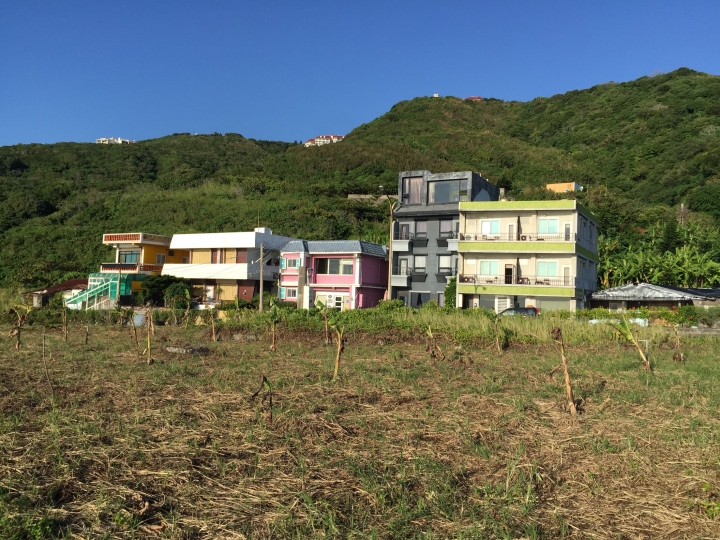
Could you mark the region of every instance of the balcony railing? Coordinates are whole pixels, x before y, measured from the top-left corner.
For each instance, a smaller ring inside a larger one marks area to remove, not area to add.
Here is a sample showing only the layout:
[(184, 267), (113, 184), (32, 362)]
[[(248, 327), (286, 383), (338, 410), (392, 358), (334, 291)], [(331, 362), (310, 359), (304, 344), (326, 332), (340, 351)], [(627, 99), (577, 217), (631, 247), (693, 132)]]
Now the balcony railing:
[[(393, 240), (426, 240), (429, 238), (426, 233), (417, 233), (402, 231), (396, 231), (393, 236)], [(439, 232), (439, 238), (447, 240), (448, 239), (456, 239), (459, 237), (459, 233), (450, 231), (450, 232)]]
[(129, 263), (102, 263), (100, 269), (101, 273), (130, 273), (153, 272), (159, 273), (162, 271), (163, 265), (151, 264)]
[(576, 240), (576, 233), (564, 234), (545, 234), (531, 233), (509, 234), (493, 234), (471, 233), (459, 234), (459, 241), (574, 241)]
[(527, 285), (552, 286), (575, 286), (576, 282), (576, 278), (560, 276), (559, 277), (543, 276), (486, 275), (479, 274), (460, 274), (458, 283), (481, 284)]

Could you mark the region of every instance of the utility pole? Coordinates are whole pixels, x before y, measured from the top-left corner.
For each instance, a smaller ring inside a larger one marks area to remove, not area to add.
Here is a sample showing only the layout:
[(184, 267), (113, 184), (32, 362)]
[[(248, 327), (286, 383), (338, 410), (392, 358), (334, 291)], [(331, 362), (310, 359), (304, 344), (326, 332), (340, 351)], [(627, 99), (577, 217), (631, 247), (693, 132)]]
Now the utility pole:
[(264, 246), (262, 242), (260, 245), (259, 272), (259, 277), (260, 281), (259, 286), (259, 312), (263, 312), (263, 302), (264, 280)]
[(392, 247), (394, 228), (394, 209), (401, 207), (401, 202), (397, 201), (393, 202), (389, 196), (385, 191), (383, 186), (379, 186), (379, 188), (388, 201), (390, 206), (390, 231), (388, 253), (388, 264), (389, 262), (388, 275), (387, 300), (392, 300), (392, 286), (393, 264), (393, 245)]

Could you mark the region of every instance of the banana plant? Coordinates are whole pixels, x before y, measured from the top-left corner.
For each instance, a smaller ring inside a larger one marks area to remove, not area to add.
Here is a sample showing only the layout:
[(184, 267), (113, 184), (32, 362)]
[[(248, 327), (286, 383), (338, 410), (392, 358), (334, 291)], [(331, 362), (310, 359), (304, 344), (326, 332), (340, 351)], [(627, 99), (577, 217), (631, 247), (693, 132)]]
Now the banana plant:
[(329, 321), (329, 325), (335, 333), (335, 337), (337, 342), (336, 356), (335, 360), (333, 380), (337, 380), (339, 371), (340, 358), (345, 349), (346, 342), (344, 339), (344, 326), (341, 326), (334, 316)]
[(641, 357), (643, 368), (649, 371), (651, 370), (651, 365), (645, 353), (640, 346), (630, 326), (625, 317), (623, 317), (619, 323), (607, 323), (617, 331), (618, 335), (623, 337), (628, 342), (634, 345)]
[(325, 344), (328, 345), (330, 344), (329, 323), (330, 312), (330, 308), (319, 300), (316, 300), (315, 305), (316, 308), (320, 314), (324, 321), (325, 331)]

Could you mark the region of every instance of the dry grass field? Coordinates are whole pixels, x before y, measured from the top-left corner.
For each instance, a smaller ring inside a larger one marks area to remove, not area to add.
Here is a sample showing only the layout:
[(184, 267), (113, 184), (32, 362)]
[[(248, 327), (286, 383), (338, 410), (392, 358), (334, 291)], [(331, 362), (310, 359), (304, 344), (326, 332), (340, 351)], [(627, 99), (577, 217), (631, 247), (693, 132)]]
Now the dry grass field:
[[(265, 335), (209, 342), (206, 328), (157, 327), (152, 366), (139, 357), (127, 328), (93, 326), (86, 346), (83, 328), (73, 326), (66, 344), (55, 329), (46, 338), (47, 371), (42, 360), (42, 329), (36, 325), (23, 331), (23, 348), (15, 352), (13, 340), (0, 340), (0, 538), (477, 538), (720, 539), (720, 366), (717, 340), (695, 338), (684, 341), (686, 363), (673, 363), (670, 345), (652, 347), (653, 374), (641, 370), (637, 352), (621, 343), (571, 344), (567, 350), (576, 399), (582, 400), (579, 416), (571, 416), (566, 410), (561, 371), (549, 374), (560, 362), (557, 346), (514, 343), (500, 356), (491, 343), (460, 346), (447, 334), (438, 333), (445, 360), (431, 361), (422, 336), (394, 331), (390, 336), (350, 333), (338, 380), (331, 380), (335, 352), (316, 332), (281, 332), (277, 352), (271, 352)], [(186, 342), (211, 348), (208, 355), (175, 355), (160, 346)]]

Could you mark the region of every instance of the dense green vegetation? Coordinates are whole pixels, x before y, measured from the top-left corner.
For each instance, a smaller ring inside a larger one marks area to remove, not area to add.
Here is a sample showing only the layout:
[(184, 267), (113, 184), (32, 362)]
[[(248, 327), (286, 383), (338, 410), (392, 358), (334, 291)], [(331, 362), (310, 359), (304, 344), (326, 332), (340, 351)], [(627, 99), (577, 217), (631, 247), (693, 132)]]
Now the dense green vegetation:
[[(605, 235), (604, 282), (610, 285), (649, 274), (663, 283), (709, 285), (719, 280), (720, 242), (716, 222), (720, 214), (720, 78), (683, 68), (674, 72), (620, 84), (611, 83), (525, 103), (489, 99), (478, 102), (451, 98), (419, 98), (396, 104), (387, 114), (352, 131), (342, 143), (312, 149), (289, 143), (251, 140), (236, 134), (192, 136), (184, 133), (124, 146), (86, 144), (20, 145), (0, 148), (0, 286), (39, 286), (92, 271), (111, 254), (99, 241), (102, 232), (140, 230), (164, 233), (246, 230), (260, 223), (280, 234), (310, 238), (360, 238), (377, 241), (387, 240), (386, 208), (347, 199), (348, 193), (377, 193), (378, 185), (395, 186), (399, 170), (427, 168), (432, 171), (477, 170), (519, 198), (549, 197), (540, 187), (551, 181), (576, 181), (587, 189), (578, 196), (598, 215)], [(692, 275), (663, 270), (670, 256), (675, 257), (670, 267), (683, 269), (685, 255), (695, 261)], [(664, 242), (666, 224), (680, 220), (675, 241)], [(641, 264), (620, 266), (630, 255), (654, 261), (648, 270)]]

